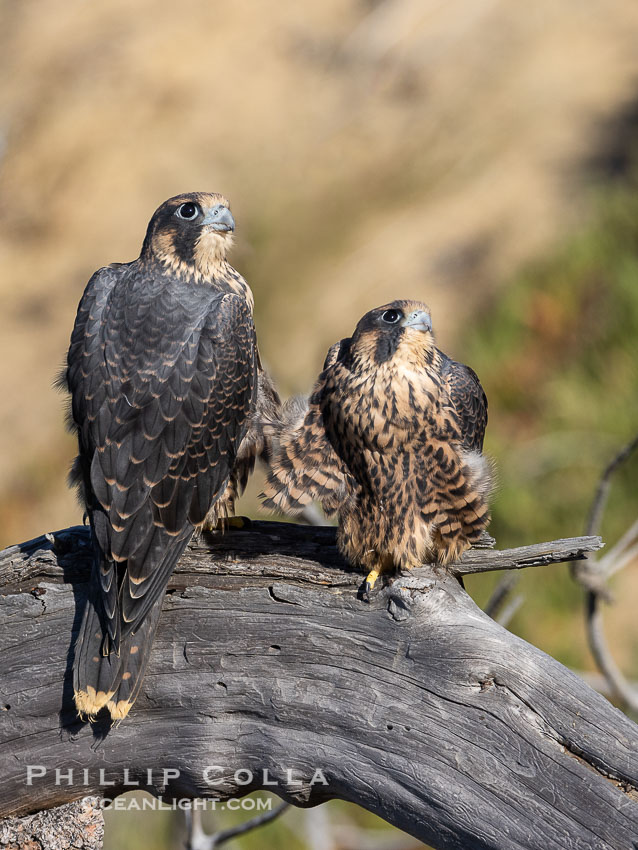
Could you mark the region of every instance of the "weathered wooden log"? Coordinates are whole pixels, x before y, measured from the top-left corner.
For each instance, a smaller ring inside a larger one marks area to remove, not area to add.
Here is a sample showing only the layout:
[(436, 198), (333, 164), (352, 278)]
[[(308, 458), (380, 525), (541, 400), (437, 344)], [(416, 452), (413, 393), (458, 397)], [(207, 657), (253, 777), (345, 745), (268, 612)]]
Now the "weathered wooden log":
[[(70, 673), (74, 640), (85, 598), (89, 556), (88, 531), (77, 527), (6, 550), (0, 557), (2, 677), (0, 723), (0, 815), (8, 816), (50, 807), (91, 794), (114, 795), (138, 786), (164, 798), (238, 796), (264, 786), (297, 805), (314, 805), (334, 797), (353, 801), (436, 848), (561, 850), (583, 848), (635, 850), (638, 845), (638, 727), (561, 664), (503, 629), (478, 609), (451, 572), (428, 566), (393, 581), (366, 603), (356, 597), (361, 574), (345, 565), (334, 548), (334, 530), (262, 522), (201, 540), (189, 549), (172, 578), (145, 683), (130, 716), (118, 726), (82, 723), (74, 714)], [(487, 550), (470, 552), (453, 571), (461, 573), (573, 559), (602, 545), (596, 537), (501, 552)]]

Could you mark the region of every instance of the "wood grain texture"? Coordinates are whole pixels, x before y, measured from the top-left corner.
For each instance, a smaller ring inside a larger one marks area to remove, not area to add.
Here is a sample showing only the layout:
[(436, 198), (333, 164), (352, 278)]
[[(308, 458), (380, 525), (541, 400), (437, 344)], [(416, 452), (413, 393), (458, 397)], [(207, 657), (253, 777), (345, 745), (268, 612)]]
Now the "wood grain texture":
[[(355, 802), (434, 847), (560, 850), (592, 848), (634, 850), (638, 844), (638, 727), (558, 662), (501, 628), (474, 605), (452, 574), (425, 566), (379, 591), (368, 606), (355, 597), (361, 574), (346, 568), (334, 548), (334, 530), (255, 522), (246, 529), (204, 539), (188, 550), (172, 579), (144, 686), (129, 718), (117, 727), (82, 724), (74, 717), (70, 679), (72, 644), (81, 614), (89, 554), (87, 530), (78, 527), (7, 550), (0, 556), (2, 677), (0, 723), (0, 814), (7, 816), (49, 807), (91, 794), (115, 795), (126, 789), (125, 776), (164, 798), (191, 796), (234, 797), (263, 786), (264, 769), (275, 793), (298, 805), (313, 805), (335, 797)], [(545, 544), (519, 556), (537, 562), (576, 556), (598, 540)], [(491, 551), (469, 553), (459, 571), (470, 565), (517, 561), (516, 551), (505, 554)], [(75, 769), (74, 786), (55, 782), (55, 768)], [(28, 764), (47, 767), (47, 775), (26, 785)], [(252, 771), (254, 780), (242, 786), (233, 775), (238, 768)], [(163, 782), (162, 768), (179, 769), (180, 777)], [(319, 768), (329, 784), (310, 783)], [(215, 785), (206, 784), (204, 772), (210, 766)]]

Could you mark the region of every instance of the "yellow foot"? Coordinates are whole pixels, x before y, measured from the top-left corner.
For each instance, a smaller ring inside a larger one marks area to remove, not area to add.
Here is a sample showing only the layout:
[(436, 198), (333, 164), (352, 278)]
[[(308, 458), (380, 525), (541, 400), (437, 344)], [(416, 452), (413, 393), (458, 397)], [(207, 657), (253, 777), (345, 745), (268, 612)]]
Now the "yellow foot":
[(216, 529), (222, 531), (223, 531), (229, 528), (242, 529), (251, 525), (251, 521), (248, 517), (238, 516), (234, 516), (232, 517), (228, 517), (220, 518), (217, 522)]
[(369, 604), (370, 600), (370, 592), (373, 588), (380, 574), (379, 568), (375, 568), (369, 572), (364, 582), (359, 589), (359, 597), (365, 599)]

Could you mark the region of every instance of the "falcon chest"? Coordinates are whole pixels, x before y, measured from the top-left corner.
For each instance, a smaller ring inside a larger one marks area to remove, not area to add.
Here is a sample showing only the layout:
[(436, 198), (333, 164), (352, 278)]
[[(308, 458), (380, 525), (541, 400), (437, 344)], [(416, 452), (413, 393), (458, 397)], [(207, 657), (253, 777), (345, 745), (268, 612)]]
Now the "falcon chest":
[(440, 384), (436, 376), (422, 359), (415, 363), (413, 358), (397, 356), (381, 364), (350, 370), (340, 366), (336, 369), (331, 388), (333, 415), (336, 420), (340, 420), (341, 430), (366, 448), (375, 452), (395, 452), (405, 450), (424, 434), (439, 408)]

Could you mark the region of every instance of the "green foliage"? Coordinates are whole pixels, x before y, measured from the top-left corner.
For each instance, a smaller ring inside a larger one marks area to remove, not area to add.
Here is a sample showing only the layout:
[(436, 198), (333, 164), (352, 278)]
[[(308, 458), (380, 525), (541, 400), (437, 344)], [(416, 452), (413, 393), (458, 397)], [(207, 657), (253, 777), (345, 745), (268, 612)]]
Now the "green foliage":
[[(489, 398), (490, 416), (486, 449), (497, 461), (499, 487), (494, 499), (492, 531), (501, 547), (582, 534), (598, 478), (609, 460), (638, 430), (638, 189), (617, 190), (601, 199), (596, 216), (585, 230), (557, 249), (553, 255), (525, 269), (494, 296), (462, 353), (478, 372)], [(580, 596), (574, 590), (566, 568), (532, 571), (522, 579), (527, 602), (513, 624), (516, 631), (555, 654), (566, 664), (583, 665), (584, 648), (575, 637), (572, 615), (580, 614)], [(616, 476), (601, 533), (610, 546), (636, 517), (638, 457), (634, 457)], [(473, 584), (478, 599), (486, 597), (487, 587)]]

